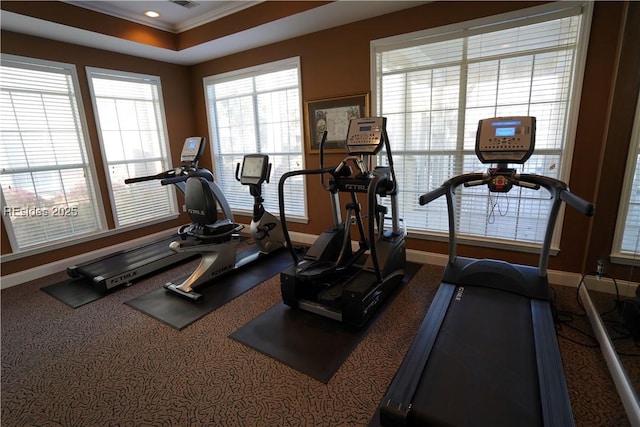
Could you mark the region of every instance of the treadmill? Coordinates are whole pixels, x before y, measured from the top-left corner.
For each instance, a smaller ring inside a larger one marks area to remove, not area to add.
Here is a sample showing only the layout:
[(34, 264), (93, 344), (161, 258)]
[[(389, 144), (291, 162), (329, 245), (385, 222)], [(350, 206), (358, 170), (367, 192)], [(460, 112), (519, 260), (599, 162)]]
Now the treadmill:
[[(531, 174), (520, 174), (506, 166), (510, 163), (522, 164), (531, 156), (534, 146), (536, 121), (534, 117), (499, 117), (480, 121), (476, 137), (476, 154), (483, 163), (498, 164), (484, 173), (470, 173), (451, 178), (439, 188), (421, 196), (418, 203), (424, 205), (442, 196), (446, 196), (449, 220), (449, 258), (441, 284), (415, 338), (379, 407), (377, 421), (384, 426), (441, 425), (540, 426), (569, 426), (574, 424), (570, 401), (552, 315), (546, 270), (553, 229), (563, 201), (589, 217), (594, 214), (594, 205), (572, 194), (565, 183), (552, 178)], [(456, 189), (460, 186), (487, 185), (490, 192), (507, 192), (516, 186), (537, 190), (543, 187), (549, 192), (552, 202), (538, 267), (513, 264), (498, 260), (456, 257), (456, 220), (455, 215)]]
[[(178, 235), (172, 235), (161, 240), (147, 244), (128, 250), (120, 251), (91, 261), (83, 264), (68, 266), (67, 273), (74, 278), (84, 278), (95, 288), (102, 291), (106, 291), (119, 286), (131, 284), (136, 280), (170, 266), (197, 257), (195, 253), (177, 253), (170, 248), (170, 244), (178, 237), (188, 239), (178, 231)], [(185, 140), (181, 155), (181, 166), (155, 175), (125, 179), (126, 184), (155, 180), (161, 180), (162, 185), (174, 184), (181, 193), (185, 194), (185, 176), (201, 176), (213, 182), (213, 176), (211, 172), (197, 165), (204, 152), (205, 146), (205, 137), (190, 137)]]

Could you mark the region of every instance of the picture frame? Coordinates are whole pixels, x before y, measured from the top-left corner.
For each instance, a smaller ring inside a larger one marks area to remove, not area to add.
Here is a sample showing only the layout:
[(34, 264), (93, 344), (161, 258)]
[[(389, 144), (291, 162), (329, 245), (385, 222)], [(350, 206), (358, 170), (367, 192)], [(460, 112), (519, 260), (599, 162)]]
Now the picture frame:
[(325, 153), (345, 152), (345, 140), (346, 139), (350, 118), (367, 117), (369, 113), (369, 93), (315, 100), (305, 102), (305, 126), (307, 153), (318, 154), (324, 130), (328, 132), (324, 148)]

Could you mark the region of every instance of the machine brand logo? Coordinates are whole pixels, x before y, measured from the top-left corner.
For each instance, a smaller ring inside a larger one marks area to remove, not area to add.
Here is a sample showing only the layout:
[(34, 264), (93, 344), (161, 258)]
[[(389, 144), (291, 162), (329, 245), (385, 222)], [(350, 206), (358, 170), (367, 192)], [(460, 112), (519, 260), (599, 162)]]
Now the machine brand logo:
[(371, 301), (364, 310), (363, 313), (364, 314), (366, 315), (369, 311), (370, 309), (374, 307), (379, 303), (381, 298), (380, 295), (381, 292), (379, 292)]
[(211, 277), (217, 276), (217, 275), (221, 274), (226, 271), (233, 268), (235, 264), (233, 263), (229, 264), (228, 265), (216, 270), (211, 273)]
[(202, 215), (203, 216), (205, 215), (205, 211), (201, 210), (193, 209), (189, 208), (191, 209), (187, 209), (187, 212), (190, 214)]
[(344, 186), (346, 190), (351, 191), (366, 191), (367, 189), (367, 185), (361, 184), (345, 184)]
[(133, 271), (114, 278), (111, 280), (111, 284), (118, 284), (126, 281), (130, 281), (132, 279), (137, 275), (137, 271)]
[(460, 286), (462, 287), (459, 287), (455, 298), (455, 301), (461, 301), (462, 296), (464, 291), (464, 287)]

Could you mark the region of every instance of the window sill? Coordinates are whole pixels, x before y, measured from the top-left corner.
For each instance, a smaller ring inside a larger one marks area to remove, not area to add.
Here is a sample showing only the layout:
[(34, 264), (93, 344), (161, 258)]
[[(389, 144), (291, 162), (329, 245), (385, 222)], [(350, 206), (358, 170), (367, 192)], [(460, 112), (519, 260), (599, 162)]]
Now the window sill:
[[(457, 245), (465, 245), (489, 248), (496, 249), (539, 254), (541, 249), (541, 244), (537, 244), (528, 242), (520, 242), (509, 240), (504, 240), (498, 239), (488, 240), (477, 237), (469, 236), (459, 236), (457, 239)], [(424, 240), (429, 240), (443, 242), (449, 242), (449, 237), (448, 233), (437, 233), (433, 232), (429, 233), (415, 230), (409, 230), (408, 237)], [(558, 247), (552, 247), (550, 250), (550, 256), (556, 256), (560, 251)]]
[(610, 255), (611, 262), (615, 264), (627, 265), (631, 266), (640, 267), (640, 255), (623, 254), (619, 253), (615, 253)]
[[(297, 223), (308, 224), (309, 220), (308, 217), (303, 216), (291, 215), (287, 215), (286, 218), (287, 222)], [(253, 216), (253, 211), (239, 209), (235, 209), (231, 211), (235, 215), (251, 217)], [(279, 219), (279, 213), (275, 213), (271, 212), (272, 215)]]

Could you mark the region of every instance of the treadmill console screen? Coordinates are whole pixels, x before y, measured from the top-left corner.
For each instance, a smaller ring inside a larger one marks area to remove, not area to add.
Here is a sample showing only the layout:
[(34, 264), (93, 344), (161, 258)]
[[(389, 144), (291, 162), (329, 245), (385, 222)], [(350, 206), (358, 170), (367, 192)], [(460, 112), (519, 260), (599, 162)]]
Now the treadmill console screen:
[(350, 120), (346, 143), (347, 153), (357, 155), (376, 154), (382, 147), (384, 142), (383, 135), (383, 130), (386, 124), (386, 119), (382, 117), (370, 117), (366, 118), (358, 118)]
[(190, 137), (185, 140), (181, 154), (181, 161), (191, 163), (197, 162), (201, 157), (204, 151), (205, 143), (205, 137)]
[(479, 159), (484, 163), (517, 163), (522, 164), (530, 157), (533, 152), (535, 143), (535, 127), (536, 121), (535, 117), (526, 116), (518, 117), (503, 117), (480, 120), (476, 136), (476, 153)]
[(252, 154), (250, 155), (245, 155), (242, 166), (240, 180), (242, 184), (260, 184), (266, 180), (268, 172), (268, 155)]

